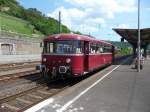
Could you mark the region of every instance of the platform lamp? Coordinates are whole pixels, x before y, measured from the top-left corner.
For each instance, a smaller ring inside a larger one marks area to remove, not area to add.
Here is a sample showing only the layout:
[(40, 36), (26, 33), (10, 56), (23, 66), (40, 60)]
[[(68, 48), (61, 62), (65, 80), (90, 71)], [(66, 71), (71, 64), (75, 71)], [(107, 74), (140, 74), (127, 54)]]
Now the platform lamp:
[(140, 58), (141, 53), (141, 49), (140, 44), (141, 46), (140, 33), (140, 0), (138, 0), (138, 39), (137, 43), (138, 49), (138, 64), (137, 71), (140, 72), (140, 60), (141, 56)]

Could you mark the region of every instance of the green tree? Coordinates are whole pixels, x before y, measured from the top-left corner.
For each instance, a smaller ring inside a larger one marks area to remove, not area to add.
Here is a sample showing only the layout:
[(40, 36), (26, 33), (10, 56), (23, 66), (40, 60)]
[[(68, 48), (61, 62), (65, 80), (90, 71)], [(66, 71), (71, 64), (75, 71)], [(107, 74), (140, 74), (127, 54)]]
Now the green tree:
[[(6, 6), (10, 8), (11, 9), (3, 13), (6, 13), (10, 15), (12, 15), (16, 17), (18, 17), (27, 21), (29, 21), (30, 24), (34, 26), (35, 29), (40, 31), (41, 32), (46, 35), (53, 34), (54, 34), (58, 33), (58, 21), (52, 18), (48, 17), (47, 17), (41, 12), (35, 8), (32, 8), (26, 9), (21, 6), (20, 5), (16, 0), (0, 0), (0, 4), (1, 4), (0, 6)], [(70, 33), (70, 31), (66, 26), (61, 24), (62, 32), (63, 33)]]

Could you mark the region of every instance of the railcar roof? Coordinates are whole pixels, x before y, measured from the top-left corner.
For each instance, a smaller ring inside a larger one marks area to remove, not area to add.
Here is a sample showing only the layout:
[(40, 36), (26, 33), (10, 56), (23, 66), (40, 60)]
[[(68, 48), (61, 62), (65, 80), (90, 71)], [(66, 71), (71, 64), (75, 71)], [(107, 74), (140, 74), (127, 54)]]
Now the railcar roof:
[(44, 41), (49, 41), (62, 40), (82, 40), (91, 42), (102, 43), (109, 45), (113, 45), (109, 43), (101, 40), (96, 40), (98, 39), (92, 38), (90, 37), (85, 35), (71, 34), (55, 34), (53, 35), (49, 35), (46, 39), (45, 37)]

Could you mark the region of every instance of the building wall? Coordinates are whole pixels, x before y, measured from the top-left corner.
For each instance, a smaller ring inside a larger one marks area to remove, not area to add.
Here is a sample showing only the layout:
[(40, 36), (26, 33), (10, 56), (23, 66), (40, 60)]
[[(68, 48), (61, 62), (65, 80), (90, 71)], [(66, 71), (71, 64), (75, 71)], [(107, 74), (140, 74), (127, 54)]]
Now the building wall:
[(40, 47), (40, 43), (43, 41), (39, 39), (37, 39), (26, 37), (21, 37), (16, 35), (4, 34), (0, 32), (0, 53), (1, 55), (5, 54), (9, 54), (7, 55), (12, 54), (41, 54), (42, 50), (41, 45)]
[(19, 43), (17, 44), (16, 44), (15, 48), (16, 50), (16, 54), (40, 54), (42, 50), (40, 46), (40, 43), (27, 43), (21, 44), (23, 43)]

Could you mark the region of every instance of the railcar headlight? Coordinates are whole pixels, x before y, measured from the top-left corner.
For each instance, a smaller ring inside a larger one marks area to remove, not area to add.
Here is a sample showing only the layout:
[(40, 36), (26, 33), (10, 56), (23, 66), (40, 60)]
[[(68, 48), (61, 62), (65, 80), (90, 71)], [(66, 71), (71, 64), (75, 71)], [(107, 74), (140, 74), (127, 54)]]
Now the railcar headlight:
[(66, 60), (66, 63), (70, 63), (71, 61), (70, 57), (69, 59), (68, 57)]
[(43, 58), (43, 62), (46, 62), (48, 60), (45, 58)]

